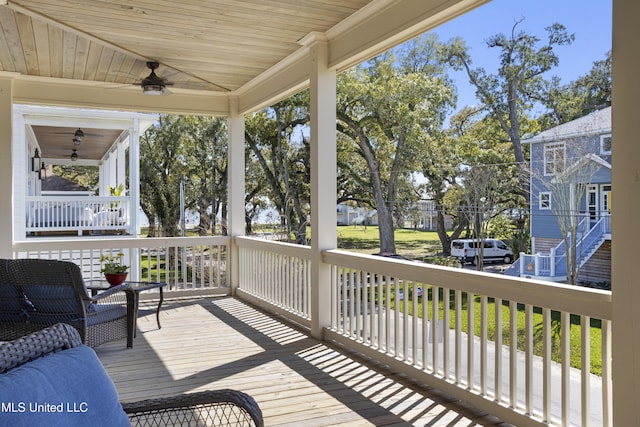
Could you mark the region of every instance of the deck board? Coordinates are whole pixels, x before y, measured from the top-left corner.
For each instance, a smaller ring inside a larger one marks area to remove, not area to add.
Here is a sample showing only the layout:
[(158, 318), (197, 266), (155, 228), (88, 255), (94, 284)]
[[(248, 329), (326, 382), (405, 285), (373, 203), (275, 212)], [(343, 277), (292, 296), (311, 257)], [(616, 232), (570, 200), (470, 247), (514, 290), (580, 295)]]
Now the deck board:
[(229, 297), (210, 298), (166, 301), (161, 314), (162, 329), (158, 330), (151, 304), (142, 307), (133, 349), (126, 349), (125, 340), (114, 341), (99, 347), (95, 350), (115, 384), (122, 402), (218, 388), (231, 388), (241, 390), (253, 396), (260, 406), (267, 426), (448, 426), (502, 425), (499, 421), (445, 396), (435, 390), (419, 387), (362, 359), (320, 342), (240, 301)]

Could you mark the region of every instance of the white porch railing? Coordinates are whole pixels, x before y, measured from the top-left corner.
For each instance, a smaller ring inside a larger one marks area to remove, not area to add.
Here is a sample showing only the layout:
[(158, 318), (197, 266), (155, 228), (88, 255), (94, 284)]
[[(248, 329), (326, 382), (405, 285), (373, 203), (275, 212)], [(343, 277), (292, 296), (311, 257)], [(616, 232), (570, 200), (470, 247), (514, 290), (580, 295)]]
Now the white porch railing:
[[(501, 276), (332, 250), (323, 252), (323, 262), (330, 264), (333, 272), (331, 282), (322, 285), (332, 296), (330, 306), (320, 308), (329, 311), (331, 322), (324, 330), (325, 336), (424, 383), (429, 384), (518, 426), (611, 426), (612, 393), (611, 364), (611, 292)], [(215, 292), (228, 292), (226, 271), (229, 239), (225, 237), (186, 237), (182, 238), (60, 239), (14, 243), (15, 257), (38, 257), (73, 260), (82, 266), (86, 279), (99, 278), (99, 254), (123, 252), (134, 280), (166, 280), (179, 294)], [(235, 239), (239, 249), (239, 290), (241, 295), (302, 325), (311, 324), (311, 250), (307, 247), (241, 237)]]
[(239, 278), (240, 288), (249, 294), (249, 298), (260, 304), (268, 302), (274, 310), (280, 312), (298, 323), (310, 327), (311, 311), (311, 292), (310, 281), (311, 275), (310, 247), (278, 242), (272, 242), (260, 239), (244, 237), (237, 237), (235, 241), (239, 248), (239, 260), (240, 270)]
[[(320, 308), (331, 311), (331, 324), (325, 330), (326, 336), (420, 381), (434, 386), (518, 426), (612, 426), (611, 368), (611, 292), (488, 274), (332, 250), (323, 253), (323, 261), (332, 265), (331, 306)], [(307, 299), (310, 294), (310, 275), (298, 273), (309, 270), (309, 248), (238, 237), (241, 269), (239, 288), (255, 299), (265, 301), (277, 312), (305, 325), (309, 323)], [(592, 352), (592, 347), (600, 348), (600, 352)]]
[(100, 256), (104, 254), (114, 255), (123, 252), (123, 263), (130, 266), (128, 279), (134, 281), (167, 281), (167, 291), (176, 291), (183, 295), (189, 293), (200, 294), (209, 291), (222, 291), (228, 294), (227, 258), (229, 238), (225, 236), (202, 237), (140, 238), (120, 238), (114, 239), (102, 238), (80, 239), (52, 239), (17, 242), (13, 244), (14, 258), (41, 258), (73, 261), (81, 266), (85, 280), (98, 279), (102, 277), (100, 261)]
[(81, 235), (86, 231), (90, 232), (113, 231), (129, 231), (130, 217), (130, 201), (129, 197), (93, 196), (88, 197), (78, 196), (31, 196), (26, 198), (26, 233), (37, 233), (57, 231), (71, 231)]

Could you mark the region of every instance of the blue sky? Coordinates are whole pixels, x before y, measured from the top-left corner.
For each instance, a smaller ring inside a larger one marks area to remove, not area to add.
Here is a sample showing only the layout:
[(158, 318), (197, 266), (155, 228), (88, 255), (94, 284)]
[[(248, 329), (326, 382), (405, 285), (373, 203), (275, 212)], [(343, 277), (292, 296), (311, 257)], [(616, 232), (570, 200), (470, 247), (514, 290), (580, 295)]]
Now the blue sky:
[[(558, 76), (566, 83), (588, 73), (595, 61), (604, 59), (611, 46), (612, 9), (611, 0), (495, 0), (474, 10), (433, 30), (443, 42), (459, 35), (466, 41), (475, 67), (480, 66), (493, 73), (499, 64), (497, 48), (488, 49), (485, 42), (487, 38), (498, 33), (509, 34), (515, 22), (523, 17), (524, 21), (518, 25), (518, 29), (538, 36), (542, 41), (547, 36), (544, 28), (556, 22), (564, 25), (569, 33), (573, 33), (575, 37), (573, 44), (556, 48), (560, 61), (559, 66), (551, 70), (547, 77)], [(458, 108), (476, 103), (474, 91), (468, 84), (467, 74), (457, 73), (452, 75), (457, 82), (459, 95)]]

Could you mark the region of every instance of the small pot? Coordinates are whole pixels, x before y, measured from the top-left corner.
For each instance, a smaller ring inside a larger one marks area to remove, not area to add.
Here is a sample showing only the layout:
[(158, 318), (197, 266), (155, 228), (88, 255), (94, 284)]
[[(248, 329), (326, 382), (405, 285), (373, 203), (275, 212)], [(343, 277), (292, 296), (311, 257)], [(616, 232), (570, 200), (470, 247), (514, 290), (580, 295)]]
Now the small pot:
[(128, 272), (123, 272), (125, 273), (105, 273), (105, 278), (109, 284), (113, 287), (121, 284), (126, 280)]

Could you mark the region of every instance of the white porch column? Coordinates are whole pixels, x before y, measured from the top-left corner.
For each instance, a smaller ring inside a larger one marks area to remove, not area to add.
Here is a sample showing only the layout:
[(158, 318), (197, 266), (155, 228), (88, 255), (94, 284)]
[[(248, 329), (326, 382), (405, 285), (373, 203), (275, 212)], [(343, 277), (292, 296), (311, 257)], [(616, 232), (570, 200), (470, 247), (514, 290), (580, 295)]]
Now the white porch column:
[(227, 120), (228, 130), (228, 169), (228, 219), (227, 228), (231, 241), (229, 251), (229, 273), (228, 278), (233, 295), (239, 284), (239, 251), (233, 240), (235, 236), (243, 236), (245, 232), (245, 128), (244, 116), (238, 114), (238, 97), (229, 97), (229, 108), (230, 114)]
[(115, 158), (113, 153), (109, 155), (108, 164), (108, 185), (112, 186), (113, 187), (117, 187), (118, 183), (117, 182), (117, 163), (116, 158)]
[(311, 285), (311, 334), (316, 338), (322, 339), (323, 328), (330, 325), (330, 292), (331, 266), (322, 262), (322, 251), (337, 248), (336, 225), (337, 218), (336, 207), (337, 168), (336, 157), (336, 71), (328, 68), (328, 44), (323, 34), (313, 33), (303, 39), (302, 44), (309, 46), (310, 66), (310, 145), (311, 167), (311, 246), (312, 250)]
[(0, 241), (0, 258), (13, 258), (12, 244), (13, 242), (13, 224), (14, 220), (13, 201), (13, 165), (12, 158), (13, 154), (12, 145), (12, 78), (0, 77), (0, 211), (3, 213), (0, 216), (0, 236), (4, 236)]
[(613, 87), (612, 136), (614, 140), (612, 178), (614, 192), (611, 217), (612, 234), (612, 277), (613, 323), (612, 327), (613, 379), (613, 426), (640, 426), (640, 410), (637, 403), (640, 390), (640, 275), (636, 267), (640, 232), (638, 221), (640, 209), (640, 148), (637, 124), (640, 120), (638, 75), (640, 68), (640, 49), (636, 46), (640, 36), (640, 2), (633, 0), (613, 0), (613, 50), (612, 75)]
[(109, 186), (113, 186), (115, 179), (115, 165), (111, 156), (107, 155), (104, 159), (103, 163), (100, 167), (100, 196), (109, 196)]
[[(39, 195), (41, 191), (41, 182), (38, 178), (39, 174), (36, 172), (32, 172), (32, 158), (36, 150), (31, 148), (27, 141), (27, 136), (25, 130), (25, 120), (22, 112), (14, 111), (12, 125), (12, 164), (13, 168), (12, 173), (14, 184), (12, 188), (13, 194), (13, 218), (27, 218), (26, 197), (33, 195)], [(20, 221), (18, 220), (13, 222), (13, 241), (24, 240), (26, 236), (26, 221)]]
[(131, 232), (135, 237), (139, 233), (138, 212), (138, 208), (140, 204), (140, 153), (139, 140), (140, 136), (139, 119), (135, 118), (133, 126), (129, 131), (129, 196), (131, 205), (130, 206), (130, 220)]
[(103, 162), (99, 167), (99, 183), (98, 194), (99, 196), (103, 196), (107, 194), (106, 185), (106, 164)]
[(121, 183), (126, 186), (126, 145), (124, 141), (119, 141), (116, 148), (116, 187)]

